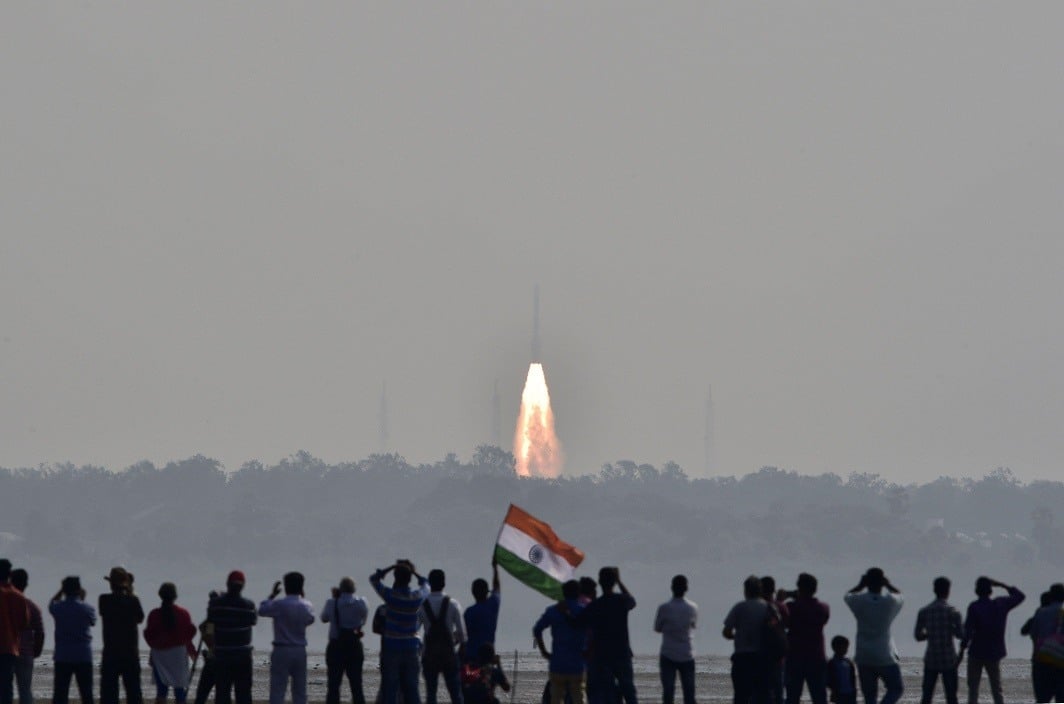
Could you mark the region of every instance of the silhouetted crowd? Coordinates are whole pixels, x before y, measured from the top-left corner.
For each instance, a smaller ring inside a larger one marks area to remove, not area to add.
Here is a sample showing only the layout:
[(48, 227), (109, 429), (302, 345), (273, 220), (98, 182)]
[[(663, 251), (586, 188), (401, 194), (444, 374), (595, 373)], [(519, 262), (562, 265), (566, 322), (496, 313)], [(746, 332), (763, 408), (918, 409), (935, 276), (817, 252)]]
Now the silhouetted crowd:
[[(243, 596), (246, 575), (236, 569), (227, 576), (225, 592), (210, 594), (206, 618), (197, 627), (187, 610), (177, 605), (177, 588), (167, 581), (158, 588), (160, 605), (145, 616), (131, 572), (116, 566), (108, 573), (109, 591), (99, 597), (97, 609), (88, 604), (79, 577), (67, 576), (47, 606), (55, 624), (53, 704), (66, 704), (72, 679), (84, 704), (94, 704), (92, 628), (100, 619), (103, 633), (99, 686), (100, 704), (118, 704), (121, 684), (127, 704), (143, 704), (139, 643), (141, 623), (158, 704), (165, 704), (172, 688), (175, 702), (184, 704), (197, 667), (202, 664), (194, 703), (204, 704), (213, 690), (216, 704), (252, 704), (252, 634), (259, 617), (271, 618), (273, 634), (269, 676), (270, 704), (283, 704), (290, 687), (293, 704), (307, 704), (307, 628), (318, 618), (329, 626), (326, 704), (339, 704), (345, 679), (354, 704), (366, 704), (362, 680), (366, 624), (380, 639), (378, 704), (420, 704), (422, 681), (427, 704), (435, 704), (441, 678), (452, 704), (497, 704), (496, 691), (511, 688), (494, 647), (501, 600), (498, 566), (492, 563), (492, 584), (481, 578), (472, 583), (473, 604), (464, 610), (446, 591), (445, 572), (436, 568), (423, 577), (409, 560), (401, 560), (372, 574), (369, 582), (383, 602), (371, 616), (351, 577), (343, 578), (317, 614), (303, 595), (304, 576), (296, 571), (285, 575), (258, 606)], [(859, 691), (866, 704), (895, 704), (904, 689), (892, 628), (903, 606), (903, 593), (875, 566), (843, 598), (858, 624), (850, 658), (850, 639), (837, 634), (824, 646), (830, 607), (817, 598), (818, 579), (802, 572), (793, 590), (778, 589), (773, 577), (748, 576), (743, 583), (743, 598), (725, 615), (722, 636), (734, 643), (731, 670), (735, 704), (797, 704), (805, 691), (813, 704), (856, 704)], [(636, 603), (615, 567), (603, 567), (596, 580), (586, 577), (560, 584), (559, 596), (533, 625), (533, 641), (549, 664), (543, 704), (638, 704), (627, 618)], [(947, 704), (958, 702), (959, 669), (967, 656), (966, 679), (969, 704), (977, 703), (984, 672), (994, 704), (1003, 704), (1000, 663), (1006, 656), (1005, 633), (1008, 614), (1026, 599), (1018, 588), (981, 576), (964, 617), (950, 602), (951, 580), (940, 576), (932, 582), (933, 600), (916, 613), (914, 639), (926, 643), (921, 702), (929, 704), (940, 680)], [(20, 704), (32, 704), (33, 663), (43, 650), (45, 635), (41, 609), (24, 595), (29, 575), (0, 558), (0, 704), (13, 704), (16, 682)], [(662, 635), (659, 664), (663, 704), (673, 704), (678, 678), (684, 704), (695, 703), (695, 661), (691, 638), (698, 621), (698, 606), (686, 598), (689, 583), (683, 574), (671, 579), (672, 598), (657, 608), (653, 629)], [(1042, 595), (1039, 607), (1021, 628), (1032, 641), (1031, 678), (1035, 702), (1064, 701), (1064, 584), (1054, 584)]]

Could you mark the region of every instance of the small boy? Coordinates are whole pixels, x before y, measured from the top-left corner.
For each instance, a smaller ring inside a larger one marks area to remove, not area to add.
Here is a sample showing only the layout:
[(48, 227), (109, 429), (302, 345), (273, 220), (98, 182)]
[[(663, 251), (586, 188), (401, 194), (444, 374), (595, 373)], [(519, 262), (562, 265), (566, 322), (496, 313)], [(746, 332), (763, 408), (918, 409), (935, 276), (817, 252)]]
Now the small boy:
[(499, 700), (494, 695), (494, 690), (497, 685), (505, 692), (510, 692), (510, 685), (501, 667), (499, 659), (491, 643), (485, 643), (480, 646), (475, 660), (462, 665), (461, 676), (464, 704), (499, 704)]
[(830, 692), (830, 701), (836, 704), (856, 704), (857, 698), (856, 676), (855, 667), (852, 661), (846, 657), (850, 641), (842, 635), (832, 638), (830, 645), (834, 654), (827, 664), (827, 687)]

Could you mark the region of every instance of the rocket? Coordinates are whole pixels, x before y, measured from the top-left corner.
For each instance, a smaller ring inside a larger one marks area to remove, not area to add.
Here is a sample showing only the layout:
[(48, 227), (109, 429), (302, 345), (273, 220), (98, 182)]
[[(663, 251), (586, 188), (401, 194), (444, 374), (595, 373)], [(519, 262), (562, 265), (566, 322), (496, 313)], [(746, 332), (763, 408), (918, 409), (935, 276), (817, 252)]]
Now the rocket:
[(534, 290), (534, 304), (533, 333), (531, 347), (532, 362), (539, 362), (541, 354), (539, 327), (539, 285), (536, 284)]

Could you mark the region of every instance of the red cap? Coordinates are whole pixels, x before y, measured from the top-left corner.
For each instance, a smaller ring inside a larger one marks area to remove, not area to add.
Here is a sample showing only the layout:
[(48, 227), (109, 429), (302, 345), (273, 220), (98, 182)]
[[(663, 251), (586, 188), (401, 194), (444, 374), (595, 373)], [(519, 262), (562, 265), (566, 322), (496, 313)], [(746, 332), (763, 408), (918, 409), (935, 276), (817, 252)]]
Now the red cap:
[(242, 585), (246, 584), (246, 580), (245, 576), (243, 572), (239, 570), (235, 570), (230, 572), (227, 578), (227, 583), (238, 583)]

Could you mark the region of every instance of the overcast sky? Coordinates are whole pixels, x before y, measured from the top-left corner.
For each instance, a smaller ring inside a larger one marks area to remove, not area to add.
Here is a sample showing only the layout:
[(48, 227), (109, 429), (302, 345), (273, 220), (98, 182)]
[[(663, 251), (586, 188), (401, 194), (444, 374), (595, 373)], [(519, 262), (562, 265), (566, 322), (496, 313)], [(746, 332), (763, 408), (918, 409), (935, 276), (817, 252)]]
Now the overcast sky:
[(570, 472), (589, 473), (608, 460), (674, 461), (701, 475), (706, 389), (713, 384), (718, 474), (746, 473), (770, 464), (806, 473), (870, 471), (901, 482), (984, 473), (1004, 464), (1023, 478), (1060, 478), (1064, 452), (1064, 330), (1061, 317), (1064, 207), (1064, 6), (1056, 3), (394, 3), (326, 4), (5, 3), (0, 28), (0, 466), (69, 461), (121, 468), (144, 458), (159, 462), (203, 452), (234, 470), (251, 458), (273, 461), (302, 448), (333, 462), (377, 452), (381, 384), (387, 381), (392, 449), (419, 463), (492, 441), (492, 385), (498, 380), (507, 447), (530, 354), (533, 286), (540, 283), (543, 360)]

